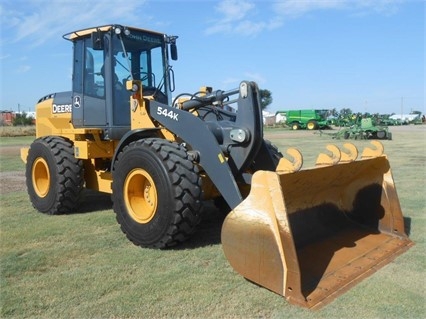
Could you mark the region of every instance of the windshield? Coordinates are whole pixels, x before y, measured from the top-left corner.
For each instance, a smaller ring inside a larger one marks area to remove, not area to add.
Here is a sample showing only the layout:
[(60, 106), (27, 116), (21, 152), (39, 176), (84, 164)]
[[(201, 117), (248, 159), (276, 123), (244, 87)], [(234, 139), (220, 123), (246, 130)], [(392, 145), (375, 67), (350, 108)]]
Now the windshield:
[[(114, 35), (113, 40), (113, 54), (116, 62), (114, 68), (115, 73), (120, 80), (133, 79), (142, 81), (144, 89), (155, 88), (168, 96), (168, 92), (167, 81), (165, 81), (166, 67), (166, 56), (164, 40), (164, 36), (140, 31), (131, 30), (129, 35), (122, 34), (120, 36)], [(120, 40), (122, 37), (123, 43)]]

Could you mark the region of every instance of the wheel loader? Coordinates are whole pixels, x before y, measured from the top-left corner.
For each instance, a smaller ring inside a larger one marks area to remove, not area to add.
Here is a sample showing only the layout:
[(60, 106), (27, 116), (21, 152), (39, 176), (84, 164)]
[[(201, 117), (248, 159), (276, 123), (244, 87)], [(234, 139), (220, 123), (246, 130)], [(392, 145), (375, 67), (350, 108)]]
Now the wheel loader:
[(40, 99), (36, 107), (36, 138), (29, 147), (21, 149), (21, 158), (26, 164), (26, 183), (31, 204), (40, 212), (51, 215), (72, 213), (77, 210), (83, 189), (89, 189), (111, 194), (114, 212), (121, 229), (130, 241), (141, 247), (164, 249), (183, 242), (193, 234), (200, 222), (203, 203), (211, 200), (224, 201), (230, 210), (223, 223), (221, 237), (223, 250), (232, 267), (251, 282), (284, 296), (290, 303), (313, 309), (319, 308), (412, 246), (404, 228), (404, 222), (389, 163), (378, 141), (359, 153), (354, 145), (348, 143), (340, 148), (329, 144), (312, 168), (302, 169), (303, 157), (296, 148), (289, 148), (284, 155), (273, 145), (264, 139), (259, 89), (255, 82), (242, 81), (237, 88), (225, 91), (204, 87), (197, 93), (172, 96), (175, 87), (173, 70), (168, 61), (177, 59), (176, 37), (137, 28), (118, 25), (105, 25), (71, 32), (63, 36), (73, 44), (72, 91), (49, 94)]

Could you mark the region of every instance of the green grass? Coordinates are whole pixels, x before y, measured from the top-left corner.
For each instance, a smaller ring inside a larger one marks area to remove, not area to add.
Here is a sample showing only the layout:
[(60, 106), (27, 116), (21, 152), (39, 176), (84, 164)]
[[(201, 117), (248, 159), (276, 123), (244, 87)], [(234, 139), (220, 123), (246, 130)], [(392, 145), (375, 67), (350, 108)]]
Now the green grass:
[[(197, 232), (189, 242), (176, 249), (168, 250), (141, 249), (131, 244), (121, 232), (112, 211), (109, 196), (87, 193), (80, 213), (62, 216), (48, 216), (38, 213), (32, 208), (24, 188), (12, 191), (4, 190), (0, 196), (0, 251), (1, 271), (0, 282), (1, 318), (263, 318), (422, 318), (426, 317), (425, 304), (425, 222), (426, 126), (417, 127), (411, 131), (394, 131), (394, 141), (383, 141), (390, 162), (404, 215), (411, 221), (410, 237), (417, 244), (407, 252), (320, 310), (315, 312), (290, 305), (281, 297), (248, 281), (233, 271), (223, 254), (220, 242), (221, 219), (210, 206), (205, 210), (208, 214)], [(345, 141), (334, 141), (327, 135), (320, 136), (311, 132), (287, 132), (283, 135), (279, 129), (266, 131), (266, 136), (284, 152), (287, 146), (298, 146), (305, 156), (306, 166), (312, 166), (319, 151), (324, 150), (327, 143), (342, 145)], [(0, 170), (9, 172), (19, 160), (19, 153), (5, 157), (2, 150), (13, 145), (27, 145), (28, 140), (5, 141), (2, 137), (0, 141)], [(361, 149), (369, 141), (355, 141)], [(22, 174), (23, 166), (16, 169), (16, 174)]]
[[(35, 138), (35, 136), (20, 136), (16, 137), (0, 137), (0, 147), (7, 146), (26, 146), (30, 144)], [(1, 153), (1, 148), (0, 151)]]
[(18, 137), (0, 137), (0, 172), (11, 172), (15, 171), (24, 170), (24, 164), (20, 158), (20, 148), (29, 146), (32, 141), (34, 140), (35, 136), (22, 136)]

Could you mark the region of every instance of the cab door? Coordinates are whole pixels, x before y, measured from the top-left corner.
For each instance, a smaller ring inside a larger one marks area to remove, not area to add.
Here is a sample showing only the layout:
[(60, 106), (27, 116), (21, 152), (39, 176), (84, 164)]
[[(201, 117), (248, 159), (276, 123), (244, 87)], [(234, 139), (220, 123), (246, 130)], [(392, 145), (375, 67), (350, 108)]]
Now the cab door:
[(104, 57), (104, 50), (95, 50), (92, 46), (92, 42), (90, 38), (75, 41), (74, 46), (74, 61), (73, 80), (72, 113), (72, 122), (74, 127), (105, 127), (107, 123), (105, 88), (105, 81), (101, 69), (103, 65)]

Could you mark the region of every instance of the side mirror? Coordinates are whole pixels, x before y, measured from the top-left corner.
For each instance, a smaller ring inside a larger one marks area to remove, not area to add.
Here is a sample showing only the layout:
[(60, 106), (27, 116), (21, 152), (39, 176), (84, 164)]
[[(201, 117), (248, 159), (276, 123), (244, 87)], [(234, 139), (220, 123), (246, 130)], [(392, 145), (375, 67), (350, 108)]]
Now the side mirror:
[(175, 43), (172, 43), (170, 46), (171, 55), (171, 59), (175, 61), (179, 58), (178, 57), (177, 47)]
[(104, 49), (103, 32), (102, 32), (99, 30), (96, 31), (91, 34), (91, 36), (92, 46), (94, 50), (102, 50)]

